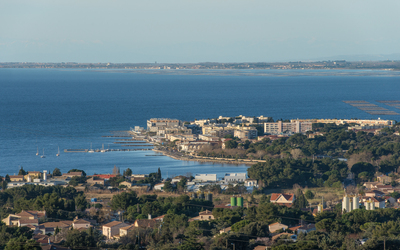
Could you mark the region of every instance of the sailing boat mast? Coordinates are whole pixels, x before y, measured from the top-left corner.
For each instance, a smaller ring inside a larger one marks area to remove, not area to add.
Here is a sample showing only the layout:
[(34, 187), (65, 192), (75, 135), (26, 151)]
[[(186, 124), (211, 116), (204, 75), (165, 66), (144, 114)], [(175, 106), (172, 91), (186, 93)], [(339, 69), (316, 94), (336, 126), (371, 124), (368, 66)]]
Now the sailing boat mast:
[(90, 153), (94, 153), (94, 150), (92, 148), (92, 144), (91, 142), (91, 147), (89, 151), (87, 152)]
[(37, 151), (36, 155), (39, 155), (38, 147), (37, 146)]
[(57, 152), (56, 156), (60, 156), (60, 152), (59, 147), (58, 145), (58, 154)]
[(41, 158), (45, 158), (44, 151), (44, 147), (43, 150), (43, 156), (42, 154)]

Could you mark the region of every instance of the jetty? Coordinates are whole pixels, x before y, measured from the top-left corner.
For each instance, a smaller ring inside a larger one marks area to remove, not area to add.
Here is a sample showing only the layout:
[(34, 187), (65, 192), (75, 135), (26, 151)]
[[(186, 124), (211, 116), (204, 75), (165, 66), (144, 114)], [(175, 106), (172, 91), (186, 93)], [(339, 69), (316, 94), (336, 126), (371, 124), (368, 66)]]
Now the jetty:
[(124, 136), (112, 135), (110, 136), (103, 136), (101, 137), (115, 138), (132, 138), (132, 136)]
[[(102, 152), (107, 152), (124, 151), (148, 151), (153, 149), (147, 148), (140, 148), (138, 149), (107, 149)], [(64, 149), (64, 152), (69, 153), (86, 153), (90, 150), (86, 149)], [(101, 150), (96, 150), (93, 152), (101, 152)]]

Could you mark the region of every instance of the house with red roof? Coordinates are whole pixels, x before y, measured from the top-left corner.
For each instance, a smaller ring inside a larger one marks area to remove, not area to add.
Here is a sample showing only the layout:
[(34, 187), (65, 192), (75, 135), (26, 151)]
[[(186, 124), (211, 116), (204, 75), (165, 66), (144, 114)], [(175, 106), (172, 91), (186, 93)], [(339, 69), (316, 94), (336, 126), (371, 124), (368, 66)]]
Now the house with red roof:
[(120, 228), (126, 227), (130, 225), (119, 221), (113, 221), (102, 226), (102, 232), (104, 236), (108, 239), (111, 239), (117, 236), (119, 237), (120, 235)]
[(156, 221), (163, 222), (163, 220), (165, 216), (165, 214), (160, 216), (159, 216), (153, 219), (154, 220)]
[(95, 174), (97, 175), (93, 175), (93, 178), (97, 177), (98, 178), (106, 180), (109, 180), (111, 178), (116, 177), (116, 175), (110, 174)]
[(39, 224), (39, 219), (45, 218), (46, 216), (46, 212), (44, 211), (24, 211), (24, 210), (17, 214), (10, 214), (9, 216), (2, 220), (7, 226), (28, 226), (26, 225), (38, 226)]
[(365, 192), (365, 196), (370, 197), (383, 197), (384, 195), (384, 193), (378, 190), (373, 190)]
[(290, 207), (291, 207), (293, 203), (295, 200), (295, 196), (294, 194), (278, 193), (272, 193), (271, 196), (270, 201), (271, 203), (275, 203), (280, 205), (284, 205)]

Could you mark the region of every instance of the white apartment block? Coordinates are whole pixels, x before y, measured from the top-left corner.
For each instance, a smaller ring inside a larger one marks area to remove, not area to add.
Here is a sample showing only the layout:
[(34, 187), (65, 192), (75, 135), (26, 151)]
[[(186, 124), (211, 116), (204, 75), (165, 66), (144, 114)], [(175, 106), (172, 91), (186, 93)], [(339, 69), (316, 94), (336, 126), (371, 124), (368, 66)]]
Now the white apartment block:
[(291, 122), (283, 122), (281, 121), (268, 123), (264, 123), (264, 133), (272, 134), (291, 133), (305, 133), (312, 130), (312, 122), (306, 121), (295, 120), (291, 120)]
[(382, 125), (390, 126), (394, 125), (395, 121), (391, 120), (382, 120), (379, 118), (375, 120), (366, 120), (346, 119), (303, 119), (291, 120), (291, 122), (296, 121), (304, 122), (319, 123), (335, 123), (336, 125), (352, 123), (362, 125), (367, 125), (371, 126)]
[(227, 182), (244, 182), (247, 178), (247, 174), (245, 173), (226, 173), (224, 177), (224, 181)]
[(147, 129), (151, 132), (156, 132), (159, 130), (167, 128), (175, 127), (180, 125), (180, 121), (176, 119), (162, 118), (152, 118), (149, 120), (147, 120)]
[(216, 182), (217, 180), (217, 175), (215, 174), (196, 174), (195, 176), (195, 180), (197, 180), (203, 182)]

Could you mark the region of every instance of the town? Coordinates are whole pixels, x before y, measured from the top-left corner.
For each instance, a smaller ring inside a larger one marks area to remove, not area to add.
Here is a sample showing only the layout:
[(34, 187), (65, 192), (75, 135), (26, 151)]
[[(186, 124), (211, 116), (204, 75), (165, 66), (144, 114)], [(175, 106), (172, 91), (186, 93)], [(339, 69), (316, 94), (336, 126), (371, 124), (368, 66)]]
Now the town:
[(357, 249), (378, 249), (384, 244), (389, 247), (396, 245), (400, 198), (399, 152), (400, 148), (399, 124), (392, 120), (324, 119), (299, 119), (274, 121), (272, 117), (249, 117), (241, 115), (234, 117), (226, 117), (189, 121), (166, 118), (152, 118), (147, 121), (147, 128), (136, 126), (129, 131), (132, 140), (152, 143), (155, 151), (179, 160), (221, 162), (232, 164), (245, 164), (249, 166), (247, 173), (227, 172), (222, 178), (214, 174), (187, 173), (162, 179), (161, 165), (156, 173), (136, 174), (129, 168), (121, 170), (118, 166), (110, 167), (110, 173), (100, 173), (89, 176), (81, 169), (73, 169), (63, 174), (59, 169), (36, 171), (26, 171), (21, 167), (18, 174), (2, 177), (1, 214), (3, 234), (1, 244), (6, 249), (13, 249), (22, 244), (35, 249), (142, 249), (336, 249), (350, 247)]

